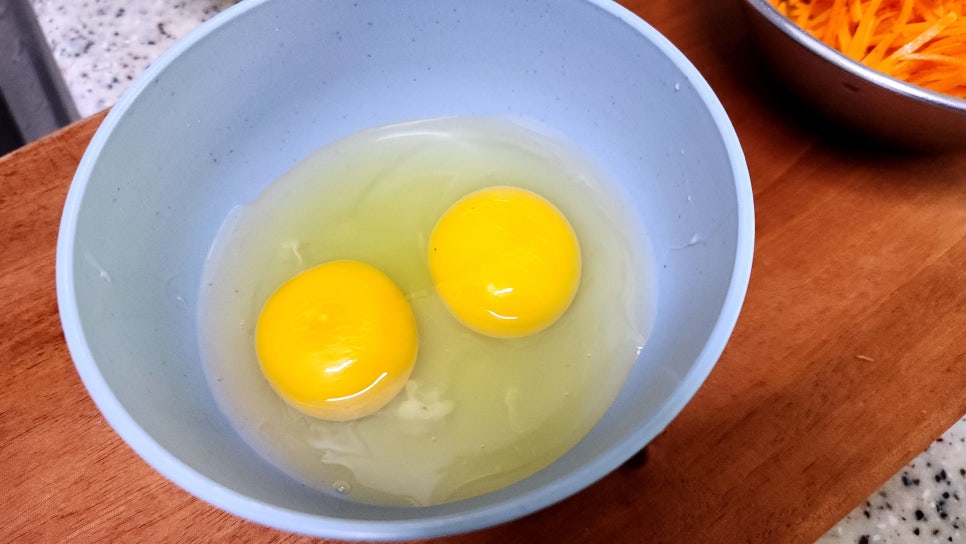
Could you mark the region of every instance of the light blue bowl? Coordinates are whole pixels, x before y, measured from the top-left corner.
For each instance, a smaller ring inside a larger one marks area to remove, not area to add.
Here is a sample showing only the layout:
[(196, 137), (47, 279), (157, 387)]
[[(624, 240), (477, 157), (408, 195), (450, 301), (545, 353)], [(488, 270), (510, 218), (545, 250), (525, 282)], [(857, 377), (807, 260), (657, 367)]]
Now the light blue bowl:
[[(687, 59), (651, 27), (615, 3), (602, 0), (556, 0), (547, 2), (410, 0), (382, 1), (246, 0), (203, 26), (155, 63), (105, 119), (80, 164), (66, 201), (57, 252), (57, 288), (63, 328), (80, 376), (106, 419), (131, 447), (166, 477), (206, 502), (256, 522), (292, 532), (346, 539), (413, 539), (470, 531), (523, 516), (563, 499), (600, 479), (651, 441), (689, 401), (717, 361), (737, 320), (751, 270), (754, 218), (749, 176), (736, 135), (714, 93)], [(302, 486), (262, 460), (239, 437), (216, 407), (202, 372), (195, 326), (196, 300), (203, 260), (220, 224), (232, 206), (250, 201), (270, 182), (318, 147), (363, 128), (419, 118), (488, 114), (526, 117), (561, 132), (623, 187), (629, 208), (644, 221), (655, 255), (653, 269), (640, 272), (655, 279), (657, 298), (654, 330), (619, 398), (588, 436), (558, 461), (524, 481), (476, 498), (433, 507), (391, 508), (348, 502)]]

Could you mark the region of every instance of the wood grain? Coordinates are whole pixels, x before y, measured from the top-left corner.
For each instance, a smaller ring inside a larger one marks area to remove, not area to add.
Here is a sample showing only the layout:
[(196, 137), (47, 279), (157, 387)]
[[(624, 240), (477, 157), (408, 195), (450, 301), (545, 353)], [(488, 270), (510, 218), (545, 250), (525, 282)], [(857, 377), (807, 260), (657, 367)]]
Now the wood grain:
[[(758, 229), (753, 273), (744, 310), (722, 359), (695, 398), (651, 446), (645, 466), (622, 468), (570, 499), (516, 522), (439, 542), (812, 542), (966, 412), (966, 152), (935, 156), (903, 154), (857, 145), (830, 131), (763, 75), (744, 36), (737, 2), (722, 0), (684, 9), (675, 1), (625, 2), (680, 47), (708, 79), (731, 116), (746, 153), (753, 181)], [(138, 458), (106, 425), (74, 371), (59, 325), (54, 284), (55, 245), (60, 212), (76, 164), (102, 116), (94, 116), (0, 160), (0, 365), (0, 467), (7, 483), (0, 497), (0, 542), (309, 542), (314, 540), (261, 527), (216, 510), (170, 484)]]

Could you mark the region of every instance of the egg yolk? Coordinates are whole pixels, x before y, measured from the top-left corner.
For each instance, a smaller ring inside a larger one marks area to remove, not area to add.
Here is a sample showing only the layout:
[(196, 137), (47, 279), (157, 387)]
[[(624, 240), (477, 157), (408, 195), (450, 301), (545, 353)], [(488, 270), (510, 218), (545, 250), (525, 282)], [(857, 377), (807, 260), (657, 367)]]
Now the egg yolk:
[(468, 328), (488, 336), (501, 337), (519, 337), (529, 335), (549, 327), (567, 310), (577, 291), (581, 274), (581, 255), (577, 237), (566, 217), (550, 202), (531, 191), (509, 186), (496, 186), (473, 192), (453, 204), (439, 219), (430, 236), (428, 254), (429, 269), (439, 294), (449, 311)]
[(355, 261), (333, 261), (313, 267), (288, 280), (267, 300), (259, 316), (255, 333), (256, 349), (262, 372), (275, 391), (293, 407), (311, 416), (332, 421), (347, 421), (371, 414), (386, 405), (404, 386), (412, 370), (418, 347), (417, 329), (413, 312), (403, 293), (386, 275), (370, 265)]

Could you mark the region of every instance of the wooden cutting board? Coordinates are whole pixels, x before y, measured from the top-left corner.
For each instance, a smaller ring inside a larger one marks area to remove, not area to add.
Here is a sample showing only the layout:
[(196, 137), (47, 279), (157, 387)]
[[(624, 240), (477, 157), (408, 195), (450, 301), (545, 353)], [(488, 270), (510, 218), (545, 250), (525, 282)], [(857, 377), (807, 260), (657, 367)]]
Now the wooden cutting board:
[[(746, 41), (737, 1), (690, 3), (642, 0), (626, 4), (670, 38), (703, 72), (731, 115), (748, 158), (756, 201), (757, 239), (753, 273), (745, 306), (728, 348), (698, 395), (651, 446), (644, 466), (625, 466), (574, 497), (521, 520), (476, 533), (440, 540), (449, 543), (618, 542), (812, 542), (966, 412), (966, 152), (934, 156), (890, 153), (856, 145), (831, 136), (763, 76)], [(314, 540), (265, 528), (218, 511), (170, 484), (138, 458), (106, 424), (85, 391), (73, 367), (59, 326), (54, 287), (55, 244), (60, 214), (73, 170), (102, 117), (98, 114), (0, 160), (0, 412), (0, 466), (5, 484), (0, 499), (1, 542), (308, 542)]]

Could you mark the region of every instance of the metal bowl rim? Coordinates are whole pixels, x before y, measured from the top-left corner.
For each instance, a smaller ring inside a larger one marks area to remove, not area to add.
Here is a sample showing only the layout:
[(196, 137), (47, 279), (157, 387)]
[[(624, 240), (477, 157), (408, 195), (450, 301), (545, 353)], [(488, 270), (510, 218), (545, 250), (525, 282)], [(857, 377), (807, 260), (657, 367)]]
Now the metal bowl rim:
[(966, 99), (961, 99), (954, 96), (930, 90), (883, 73), (849, 57), (810, 34), (781, 13), (767, 0), (745, 0), (746, 4), (754, 9), (764, 18), (797, 43), (826, 61), (843, 70), (877, 86), (902, 96), (938, 107), (954, 110), (966, 115)]

